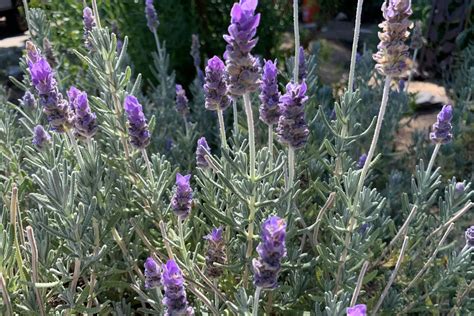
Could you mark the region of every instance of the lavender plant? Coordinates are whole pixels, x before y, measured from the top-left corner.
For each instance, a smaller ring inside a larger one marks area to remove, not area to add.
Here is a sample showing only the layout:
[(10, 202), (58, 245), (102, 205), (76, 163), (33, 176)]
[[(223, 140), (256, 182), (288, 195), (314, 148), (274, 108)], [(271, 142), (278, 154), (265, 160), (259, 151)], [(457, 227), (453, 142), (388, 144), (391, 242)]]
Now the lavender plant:
[[(294, 0), (295, 32), (295, 56), (285, 61), (266, 61), (262, 68), (251, 52), (255, 46), (260, 16), (257, 0), (242, 0), (231, 8), (224, 61), (215, 56), (208, 61), (204, 80), (200, 83), (197, 44), (193, 49), (197, 77), (189, 95), (175, 81), (166, 52), (157, 34), (158, 16), (152, 1), (146, 1), (146, 16), (157, 45), (154, 61), (158, 84), (147, 91), (140, 90), (142, 78), (126, 64), (128, 40), (125, 36), (121, 50), (117, 50), (117, 36), (101, 18), (95, 0), (87, 11), (87, 46), (74, 48), (94, 87), (79, 80), (66, 93), (61, 62), (54, 70), (46, 60), (44, 46), (33, 44), (43, 42), (46, 12), (26, 10), (32, 32), (22, 64), (24, 79), (14, 83), (26, 93), (19, 105), (0, 97), (0, 194), (0, 314), (154, 314), (177, 315), (208, 314), (288, 314), (345, 315), (433, 313), (465, 315), (473, 308), (469, 299), (472, 288), (472, 228), (468, 222), (474, 194), (467, 175), (462, 179), (447, 176), (438, 161), (461, 135), (457, 129), (467, 118), (456, 118), (456, 105), (443, 107), (429, 135), (424, 135), (426, 150), (432, 155), (427, 164), (421, 159), (413, 163), (413, 170), (396, 161), (391, 139), (407, 101), (406, 95), (391, 88), (406, 67), (410, 1), (390, 0), (382, 6), (384, 20), (375, 66), (366, 52), (352, 62), (348, 88), (337, 95), (320, 84), (316, 74), (318, 49), (302, 50), (299, 43), (298, 1)], [(237, 123), (228, 139), (224, 111), (232, 103)], [(356, 21), (360, 21), (362, 1), (358, 2)], [(167, 137), (172, 137), (174, 147), (166, 149)], [(253, 121), (258, 106), (262, 122)], [(397, 162), (401, 171), (387, 171)], [(466, 104), (470, 102), (464, 92), (460, 95)], [(285, 72), (276, 65), (292, 66)], [(272, 139), (275, 124), (278, 142)], [(217, 119), (204, 115), (217, 112)], [(278, 86), (287, 87), (281, 95)], [(246, 113), (238, 111), (242, 103)]]

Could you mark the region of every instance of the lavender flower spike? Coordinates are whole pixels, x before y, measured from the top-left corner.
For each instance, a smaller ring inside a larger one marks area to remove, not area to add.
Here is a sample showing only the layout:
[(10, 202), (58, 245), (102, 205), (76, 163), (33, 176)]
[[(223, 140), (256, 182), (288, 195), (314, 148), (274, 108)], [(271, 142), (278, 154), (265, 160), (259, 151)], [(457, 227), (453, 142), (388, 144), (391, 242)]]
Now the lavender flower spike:
[(208, 242), (208, 246), (206, 256), (206, 266), (205, 271), (206, 275), (212, 278), (216, 278), (220, 277), (223, 273), (223, 267), (215, 266), (214, 263), (225, 264), (227, 259), (225, 251), (225, 245), (223, 237), (223, 231), (221, 227), (218, 228), (213, 228), (211, 233), (204, 237)]
[(186, 97), (186, 93), (182, 86), (178, 84), (176, 84), (176, 111), (182, 115), (182, 116), (186, 117), (189, 113), (188, 98)]
[(207, 66), (205, 70), (205, 82), (204, 86), (205, 96), (205, 106), (207, 110), (215, 111), (220, 110), (224, 111), (230, 104), (230, 99), (227, 95), (227, 88), (224, 77), (225, 73), (225, 67), (223, 61), (219, 57), (215, 56), (208, 61)]
[(175, 213), (179, 218), (180, 220), (184, 220), (189, 214), (191, 210), (192, 206), (192, 201), (193, 193), (192, 189), (190, 185), (190, 181), (191, 175), (186, 175), (184, 176), (177, 172), (176, 179), (176, 189), (171, 201), (171, 205)]
[(348, 316), (366, 316), (367, 314), (367, 308), (365, 304), (359, 304), (354, 306), (346, 309), (347, 315)]
[(277, 124), (280, 116), (280, 109), (279, 105), (280, 93), (278, 89), (278, 83), (277, 79), (278, 71), (276, 65), (277, 61), (273, 62), (271, 60), (267, 60), (263, 68), (263, 73), (260, 88), (261, 89), (260, 98), (261, 103), (259, 111), (260, 113), (260, 120), (261, 120), (268, 125)]
[(160, 286), (161, 284), (161, 268), (159, 264), (151, 257), (148, 257), (145, 262), (144, 264), (145, 272), (144, 270), (145, 280), (145, 289), (152, 289)]
[(281, 115), (279, 119), (277, 130), (278, 138), (281, 143), (293, 147), (294, 149), (298, 149), (302, 147), (306, 144), (308, 138), (309, 132), (304, 116), (304, 104), (308, 98), (305, 94), (307, 89), (306, 83), (303, 80), (303, 84), (295, 84), (291, 82), (286, 85), (286, 93), (279, 98)]
[(145, 0), (145, 13), (147, 21), (147, 25), (151, 32), (155, 32), (157, 27), (159, 26), (159, 24), (156, 10), (155, 9), (153, 2), (153, 0)]
[(258, 287), (271, 289), (277, 287), (277, 281), (281, 266), (281, 260), (286, 254), (285, 238), (286, 234), (286, 225), (285, 221), (277, 216), (271, 216), (262, 224), (261, 231), (261, 238), (262, 240), (257, 247), (257, 253), (259, 254), (259, 258), (252, 261), (254, 276), (254, 284)]
[(182, 315), (194, 315), (194, 310), (190, 305), (189, 307), (184, 286), (184, 278), (180, 269), (174, 260), (169, 259), (163, 267), (162, 283), (165, 291), (163, 303), (167, 308), (165, 315), (169, 316)]
[(210, 152), (210, 148), (207, 142), (205, 137), (201, 137), (197, 142), (196, 155), (196, 166), (204, 169), (209, 167), (209, 165), (205, 158), (205, 156), (209, 154)]
[(63, 99), (62, 95), (58, 90), (57, 84), (55, 79), (53, 71), (47, 61), (42, 56), (35, 62), (29, 62), (29, 69), (32, 82), (36, 89), (39, 95), (39, 104), (43, 107), (43, 111), (46, 115), (52, 129), (60, 133), (65, 132), (72, 124), (72, 114), (69, 109), (67, 101)]
[(470, 226), (465, 232), (465, 234), (466, 246), (470, 247), (474, 247), (474, 226)]
[(90, 139), (97, 133), (98, 127), (95, 113), (92, 113), (89, 105), (86, 92), (80, 92), (77, 97), (74, 101), (74, 107), (75, 115), (74, 120), (75, 134), (78, 138), (83, 139)]
[(27, 108), (34, 108), (36, 105), (36, 100), (33, 94), (28, 90), (27, 90), (23, 96), (22, 99), (19, 100), (22, 107)]
[(89, 49), (93, 48), (92, 47), (90, 43), (90, 34), (89, 34), (96, 25), (95, 17), (91, 8), (89, 7), (85, 7), (83, 11), (83, 18), (84, 38), (85, 46)]
[(362, 169), (365, 164), (367, 157), (367, 153), (366, 155), (365, 153), (360, 156), (356, 165), (358, 169)]
[(259, 72), (260, 72), (258, 60), (251, 55), (250, 52), (259, 40), (255, 38), (257, 27), (260, 21), (260, 14), (255, 14), (255, 10), (258, 4), (258, 0), (240, 0), (240, 3), (235, 3), (231, 11), (231, 23), (228, 29), (229, 34), (223, 36), (227, 44), (224, 56), (226, 63), (227, 83), (230, 94), (237, 96), (250, 92), (256, 91), (258, 87)]
[(299, 67), (298, 65), (299, 70), (298, 77), (300, 82), (306, 79), (307, 74), (307, 70), (304, 52), (304, 48), (301, 46), (300, 45), (299, 54), (299, 62), (298, 60)]
[(433, 126), (432, 131), (430, 134), (430, 138), (433, 143), (444, 144), (451, 142), (452, 138), (453, 138), (451, 121), (453, 117), (452, 109), (452, 105), (445, 105), (442, 109), (437, 116), (437, 122)]
[(407, 61), (409, 47), (404, 43), (409, 35), (408, 29), (412, 23), (407, 19), (412, 13), (411, 4), (411, 0), (388, 0), (388, 4), (384, 1), (382, 8), (383, 14), (385, 21), (378, 25), (383, 29), (383, 32), (379, 32), (379, 36), (380, 42), (378, 46), (378, 52), (372, 56), (377, 63), (375, 67), (378, 72), (383, 75), (397, 77), (402, 76), (408, 69), (406, 59)]
[(50, 142), (51, 141), (51, 137), (41, 124), (34, 127), (34, 136), (32, 142), (39, 150), (44, 149)]
[(151, 136), (148, 127), (147, 121), (143, 113), (142, 107), (135, 96), (127, 96), (124, 103), (124, 107), (128, 117), (129, 126), (128, 130), (131, 144), (138, 149), (144, 149), (149, 145)]
[(196, 69), (199, 69), (201, 64), (200, 49), (200, 43), (198, 34), (192, 34), (192, 42), (190, 54), (191, 55), (193, 59), (193, 63)]

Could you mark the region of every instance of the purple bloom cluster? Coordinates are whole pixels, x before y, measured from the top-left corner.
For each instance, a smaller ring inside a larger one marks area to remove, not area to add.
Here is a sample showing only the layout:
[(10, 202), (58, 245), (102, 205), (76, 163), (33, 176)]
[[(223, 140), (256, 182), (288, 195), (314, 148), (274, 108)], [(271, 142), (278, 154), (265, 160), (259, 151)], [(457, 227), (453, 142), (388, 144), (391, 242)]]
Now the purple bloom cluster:
[(437, 116), (437, 122), (433, 126), (432, 131), (430, 134), (430, 138), (433, 143), (445, 144), (451, 142), (452, 138), (453, 138), (451, 121), (453, 117), (452, 109), (452, 105), (445, 105), (442, 109)]
[(407, 70), (407, 61), (409, 47), (404, 43), (409, 35), (408, 29), (411, 23), (408, 18), (412, 13), (411, 4), (411, 0), (388, 0), (388, 4), (385, 0), (382, 6), (383, 15), (386, 20), (379, 25), (384, 31), (379, 33), (380, 42), (378, 46), (378, 52), (372, 56), (377, 63), (376, 68), (379, 73), (383, 75), (397, 77), (403, 75)]
[(43, 49), (44, 49), (43, 53), (45, 57), (48, 62), (53, 68), (57, 65), (57, 61), (50, 41), (45, 37), (43, 40)]
[(159, 264), (151, 257), (148, 257), (145, 262), (144, 264), (145, 272), (144, 270), (145, 280), (145, 289), (152, 289), (160, 286), (161, 284), (161, 268)]
[(184, 176), (177, 172), (176, 179), (176, 189), (171, 201), (171, 205), (175, 213), (181, 220), (186, 218), (189, 214), (191, 210), (192, 206), (193, 191), (190, 185), (190, 181), (191, 175), (186, 175)]
[(200, 68), (201, 61), (200, 52), (200, 45), (199, 36), (196, 34), (192, 34), (192, 41), (190, 55), (191, 55), (193, 59), (193, 63), (197, 70), (198, 69)]
[(34, 134), (32, 142), (38, 149), (42, 149), (46, 147), (45, 146), (49, 144), (51, 140), (51, 137), (42, 125), (38, 125), (34, 127)]
[(74, 120), (75, 136), (81, 139), (90, 139), (97, 133), (98, 127), (95, 113), (92, 113), (89, 105), (86, 92), (81, 91), (76, 88), (72, 86), (68, 91), (68, 95), (70, 106), (74, 113)]
[(238, 96), (250, 92), (258, 90), (258, 82), (260, 69), (258, 60), (249, 53), (254, 47), (259, 39), (255, 38), (257, 27), (260, 21), (260, 14), (254, 14), (259, 0), (240, 0), (240, 3), (234, 3), (231, 13), (231, 23), (228, 29), (228, 35), (224, 35), (224, 39), (227, 43), (226, 50), (224, 54), (224, 58), (226, 62), (227, 83), (230, 94)]
[(365, 163), (367, 159), (367, 153), (366, 155), (365, 153), (360, 156), (356, 165), (358, 169), (362, 169), (365, 164)]
[(458, 194), (462, 194), (464, 192), (465, 188), (465, 186), (463, 182), (457, 182), (455, 185), (455, 193)]
[(466, 245), (470, 247), (474, 247), (474, 226), (470, 226), (465, 232), (465, 235)]
[(186, 93), (184, 89), (181, 85), (177, 84), (176, 84), (175, 90), (176, 88), (176, 111), (182, 115), (182, 116), (186, 116), (189, 114), (189, 110), (188, 99), (186, 96)]
[(200, 137), (197, 142), (196, 155), (196, 163), (197, 167), (203, 168), (208, 168), (209, 166), (208, 162), (206, 161), (205, 157), (209, 152), (210, 154), (210, 148), (207, 142), (205, 137)]
[(63, 99), (62, 95), (58, 90), (57, 84), (54, 75), (53, 71), (45, 58), (41, 57), (35, 62), (29, 62), (29, 69), (32, 82), (38, 93), (39, 97), (39, 104), (43, 107), (43, 111), (46, 115), (51, 126), (51, 129), (60, 133), (64, 132), (72, 125), (72, 116), (67, 101)]
[(305, 58), (304, 49), (301, 45), (299, 49), (299, 53), (298, 70), (299, 70), (298, 74), (298, 78), (300, 82), (306, 79), (307, 74), (307, 70)]
[(128, 117), (129, 126), (128, 130), (129, 132), (130, 142), (135, 148), (140, 149), (144, 149), (149, 145), (151, 136), (148, 127), (147, 121), (143, 113), (143, 110), (141, 105), (138, 101), (136, 97), (130, 95), (125, 98), (124, 107)]
[(354, 306), (346, 309), (347, 315), (348, 316), (366, 316), (367, 314), (367, 308), (365, 304), (359, 304)]
[(188, 303), (184, 286), (184, 278), (181, 271), (179, 267), (175, 262), (176, 261), (170, 259), (163, 267), (162, 282), (165, 292), (164, 296), (163, 303), (167, 308), (165, 315), (173, 316), (178, 315), (194, 315), (194, 310)]
[(153, 2), (153, 0), (145, 0), (145, 13), (147, 21), (147, 25), (151, 32), (155, 32), (159, 24), (156, 10), (155, 9)]
[(279, 98), (281, 115), (278, 122), (277, 132), (279, 141), (283, 144), (290, 146), (296, 149), (303, 147), (307, 141), (309, 133), (308, 127), (304, 117), (304, 104), (308, 98), (305, 94), (307, 89), (306, 83), (303, 80), (302, 84), (288, 83), (286, 87), (286, 93)]
[(223, 231), (221, 227), (218, 228), (213, 228), (211, 233), (204, 238), (208, 241), (208, 246), (206, 256), (206, 266), (205, 271), (206, 275), (212, 278), (216, 278), (220, 277), (223, 273), (223, 267), (215, 266), (214, 263), (225, 264), (227, 259), (225, 251), (225, 245), (223, 237)]
[(280, 109), (279, 105), (280, 93), (278, 89), (278, 82), (277, 80), (278, 70), (276, 66), (277, 61), (273, 62), (271, 60), (267, 60), (264, 65), (263, 70), (262, 78), (260, 88), (261, 89), (260, 98), (261, 103), (259, 111), (261, 120), (268, 125), (277, 124), (280, 116)]
[(27, 90), (23, 96), (22, 99), (19, 100), (22, 107), (27, 108), (32, 108), (36, 106), (36, 100), (33, 94), (28, 90)]
[(259, 258), (252, 261), (254, 276), (254, 282), (255, 286), (265, 288), (276, 288), (278, 276), (281, 268), (281, 260), (286, 254), (285, 238), (286, 234), (286, 225), (285, 221), (277, 216), (271, 216), (262, 224), (261, 231), (261, 238), (262, 240), (257, 247), (257, 253), (259, 254)]
[(207, 66), (205, 70), (205, 82), (204, 86), (205, 96), (205, 106), (207, 110), (215, 111), (220, 110), (225, 110), (230, 104), (230, 99), (227, 95), (227, 87), (225, 81), (225, 66), (222, 60), (219, 57), (215, 56), (208, 61)]
[(91, 8), (89, 7), (85, 7), (83, 11), (84, 40), (86, 48), (91, 49), (92, 47), (91, 43), (90, 42), (90, 34), (89, 34), (96, 25), (95, 17)]

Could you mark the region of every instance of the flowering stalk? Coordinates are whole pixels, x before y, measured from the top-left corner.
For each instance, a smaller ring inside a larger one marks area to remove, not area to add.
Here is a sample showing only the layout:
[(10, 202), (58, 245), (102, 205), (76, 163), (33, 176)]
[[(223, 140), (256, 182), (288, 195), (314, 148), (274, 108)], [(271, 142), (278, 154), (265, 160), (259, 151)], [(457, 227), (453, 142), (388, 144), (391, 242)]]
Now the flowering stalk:
[(14, 315), (9, 294), (8, 295), (8, 290), (6, 285), (5, 280), (2, 273), (0, 271), (0, 292), (2, 293), (3, 303), (6, 307), (6, 311), (7, 315)]
[(352, 46), (351, 59), (349, 75), (347, 91), (352, 91), (353, 89), (354, 83), (354, 79), (356, 60), (356, 55), (357, 53), (359, 36), (360, 32), (361, 18), (363, 4), (363, 0), (358, 0), (357, 4), (355, 24), (354, 29), (354, 33)]
[(451, 231), (454, 227), (454, 223), (451, 223), (443, 236), (436, 247), (433, 253), (426, 263), (424, 264), (422, 268), (411, 281), (408, 285), (404, 290), (403, 293), (406, 294), (410, 288), (412, 288), (420, 278), (430, 267), (430, 266), (435, 259), (437, 254)]
[(26, 227), (26, 232), (31, 249), (31, 256), (32, 278), (33, 286), (38, 305), (39, 307), (40, 315), (46, 315), (45, 313), (43, 304), (41, 296), (37, 287), (36, 288), (36, 283), (38, 283), (38, 250), (34, 233), (33, 228), (30, 226)]
[(365, 274), (369, 265), (369, 261), (365, 260), (367, 261), (364, 261), (363, 265), (359, 274), (356, 286), (351, 299), (350, 306), (354, 306), (357, 301), (358, 296), (360, 292)]
[(299, 63), (300, 45), (299, 24), (299, 19), (298, 0), (293, 0), (293, 20), (294, 24), (295, 50), (294, 66), (293, 75), (293, 81), (294, 83), (298, 83), (299, 74)]
[(234, 98), (234, 100), (232, 100), (233, 118), (233, 133), (234, 137), (238, 137), (237, 136), (239, 132), (238, 125), (238, 115), (237, 102)]
[(253, 307), (252, 316), (258, 316), (259, 298), (263, 287), (257, 286), (254, 294), (253, 305)]
[(244, 102), (244, 106), (247, 119), (248, 130), (249, 146), (249, 173), (251, 181), (255, 181), (255, 166), (256, 160), (255, 162), (256, 157), (255, 150), (255, 132), (254, 127), (253, 112), (249, 94), (245, 93), (243, 96)]
[(409, 237), (405, 236), (400, 253), (393, 271), (392, 272), (388, 282), (374, 308), (372, 312), (372, 315), (377, 315), (377, 311), (381, 306), (390, 288), (394, 281), (400, 267), (403, 260), (406, 249), (408, 245)]
[(227, 148), (227, 140), (225, 128), (223, 115), (223, 111), (219, 109), (218, 108), (217, 113), (218, 117), (220, 134), (221, 140), (221, 144), (223, 148)]

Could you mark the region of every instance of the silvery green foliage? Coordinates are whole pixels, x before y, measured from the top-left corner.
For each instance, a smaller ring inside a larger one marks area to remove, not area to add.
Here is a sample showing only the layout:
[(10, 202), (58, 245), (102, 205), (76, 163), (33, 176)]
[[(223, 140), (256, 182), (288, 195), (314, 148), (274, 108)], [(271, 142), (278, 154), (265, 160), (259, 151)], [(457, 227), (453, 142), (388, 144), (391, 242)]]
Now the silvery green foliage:
[[(464, 192), (456, 192), (455, 185), (461, 179), (447, 178), (437, 164), (429, 171), (426, 166), (433, 146), (418, 146), (421, 158), (411, 162), (413, 168), (398, 163), (398, 170), (390, 170), (385, 164), (396, 164), (391, 138), (407, 105), (407, 97), (395, 91), (390, 91), (390, 101), (376, 158), (361, 193), (356, 191), (360, 170), (355, 167), (359, 154), (368, 148), (382, 91), (372, 63), (365, 55), (357, 66), (355, 92), (345, 91), (336, 97), (329, 87), (321, 86), (317, 79), (318, 49), (307, 59), (309, 98), (305, 110), (311, 133), (306, 148), (297, 152), (295, 185), (287, 190), (287, 151), (274, 142), (271, 152), (266, 143), (267, 130), (257, 121), (256, 178), (249, 177), (247, 128), (240, 100), (238, 134), (228, 136), (229, 148), (219, 148), (217, 118), (204, 111), (202, 87), (196, 78), (187, 96), (193, 95), (187, 133), (183, 119), (174, 110), (174, 77), (169, 69), (166, 50), (160, 47), (155, 57), (155, 68), (159, 85), (143, 96), (140, 92), (141, 75), (134, 75), (126, 63), (127, 37), (120, 53), (116, 53), (116, 38), (107, 27), (96, 27), (91, 34), (91, 53), (76, 47), (76, 52), (92, 82), (80, 88), (95, 87), (89, 92), (92, 111), (96, 112), (100, 128), (92, 143), (79, 143), (80, 160), (66, 135), (54, 134), (48, 149), (39, 151), (31, 144), (32, 130), (37, 123), (48, 125), (40, 109), (26, 109), (6, 101), (4, 90), (0, 96), (0, 268), (14, 312), (20, 314), (107, 314), (128, 315), (134, 313), (164, 314), (162, 289), (144, 289), (143, 263), (149, 255), (162, 264), (172, 255), (184, 273), (187, 298), (198, 314), (245, 314), (255, 309), (251, 264), (259, 239), (260, 225), (271, 213), (287, 219), (287, 254), (283, 260), (277, 289), (262, 292), (259, 312), (282, 314), (346, 315), (362, 264), (370, 262), (357, 302), (367, 304), (369, 313), (378, 300), (391, 275), (398, 257), (403, 238), (393, 239), (398, 233), (409, 238), (404, 261), (378, 312), (382, 314), (431, 312), (467, 314), (472, 307), (467, 300), (473, 272), (469, 251), (461, 251), (464, 213), (474, 195), (468, 179), (464, 180)], [(146, 157), (128, 145), (126, 120), (123, 111), (123, 99), (130, 93), (146, 101), (146, 112), (155, 141), (149, 148), (150, 170), (146, 169)], [(223, 226), (227, 257), (223, 276), (215, 283), (204, 275), (206, 243), (203, 239), (213, 227)], [(180, 223), (170, 208), (176, 171), (193, 173), (194, 204), (188, 219)], [(194, 168), (195, 139), (205, 134), (210, 140), (209, 169)], [(43, 30), (46, 16), (41, 10), (29, 15)], [(438, 245), (452, 221), (456, 227), (438, 250)], [(418, 280), (416, 276), (436, 250), (438, 254)], [(24, 236), (25, 226), (31, 226), (35, 235), (35, 243)], [(168, 152), (164, 145), (168, 134), (172, 135), (174, 144)], [(25, 80), (16, 84), (25, 89), (30, 87), (26, 71)], [(6, 314), (8, 306), (1, 297), (0, 314)], [(257, 94), (250, 99), (254, 109), (258, 107)], [(283, 74), (284, 83), (292, 76)], [(251, 222), (255, 231), (248, 234)], [(33, 281), (36, 262), (37, 280)], [(411, 222), (402, 230), (409, 217)]]

